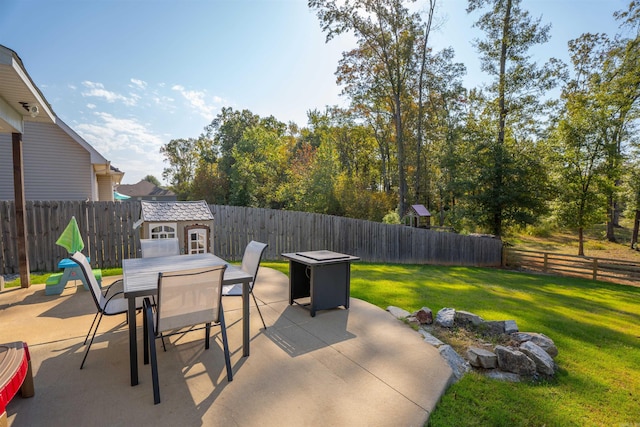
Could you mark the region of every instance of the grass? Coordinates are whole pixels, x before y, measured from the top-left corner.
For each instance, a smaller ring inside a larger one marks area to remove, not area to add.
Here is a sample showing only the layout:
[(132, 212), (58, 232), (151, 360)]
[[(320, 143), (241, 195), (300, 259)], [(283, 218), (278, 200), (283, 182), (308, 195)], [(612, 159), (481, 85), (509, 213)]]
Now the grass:
[[(640, 288), (574, 278), (537, 275), (494, 269), (413, 265), (384, 265), (357, 262), (352, 265), (351, 296), (365, 300), (383, 309), (392, 304), (412, 312), (426, 305), (435, 312), (445, 306), (470, 311), (488, 320), (514, 319), (522, 331), (540, 332), (554, 339), (559, 351), (556, 361), (560, 369), (552, 381), (508, 383), (488, 379), (476, 373), (467, 374), (463, 379), (449, 388), (430, 417), (430, 426), (631, 426), (640, 423)], [(284, 262), (264, 262), (264, 266), (288, 273), (288, 264)], [(32, 276), (33, 283), (42, 283), (46, 276)], [(104, 275), (122, 273), (119, 269), (103, 271)]]
[(536, 275), (500, 270), (478, 268), (373, 264), (357, 263), (352, 265), (351, 296), (368, 301), (382, 308), (392, 305), (411, 311), (427, 306), (435, 312), (445, 306), (473, 312), (488, 320), (515, 319), (521, 331), (541, 332), (553, 339), (560, 351), (556, 359), (560, 369), (555, 379), (548, 382), (505, 383), (487, 379), (479, 374), (468, 375), (449, 389), (430, 418), (430, 425), (437, 426), (568, 426), (630, 424), (640, 421), (640, 288), (579, 279)]

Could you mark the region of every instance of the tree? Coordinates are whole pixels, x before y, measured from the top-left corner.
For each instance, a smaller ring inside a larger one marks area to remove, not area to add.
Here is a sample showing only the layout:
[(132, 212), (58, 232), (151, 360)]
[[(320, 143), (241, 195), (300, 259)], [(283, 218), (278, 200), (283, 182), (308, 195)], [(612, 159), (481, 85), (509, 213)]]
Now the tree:
[(161, 185), (159, 181), (155, 176), (151, 175), (148, 175), (144, 177), (143, 180), (151, 183), (158, 187), (162, 186)]
[(404, 116), (408, 101), (409, 80), (414, 76), (421, 31), (419, 15), (410, 13), (401, 0), (356, 0), (352, 2), (333, 0), (308, 0), (309, 7), (316, 10), (323, 30), (327, 33), (327, 42), (337, 35), (350, 32), (355, 36), (358, 46), (351, 51), (344, 53), (337, 72), (338, 83), (345, 84), (344, 93), (349, 94), (353, 99), (361, 101), (367, 100), (370, 105), (388, 107), (392, 117), (396, 150), (398, 193), (398, 205), (401, 213), (406, 212), (407, 200), (407, 183), (406, 172)]
[(180, 200), (187, 200), (189, 196), (194, 175), (199, 159), (198, 151), (199, 141), (193, 138), (187, 139), (176, 139), (161, 147), (160, 151), (165, 157), (164, 161), (170, 164), (163, 171), (163, 178), (168, 181), (172, 189)]
[(607, 146), (593, 129), (597, 126), (593, 119), (593, 111), (588, 104), (589, 99), (576, 90), (565, 93), (566, 103), (565, 111), (556, 128), (554, 138), (557, 143), (556, 149), (558, 169), (556, 175), (560, 181), (558, 202), (556, 209), (559, 225), (578, 229), (578, 255), (584, 256), (584, 229), (604, 219), (605, 215), (606, 200), (600, 188), (604, 180), (604, 172), (607, 155)]

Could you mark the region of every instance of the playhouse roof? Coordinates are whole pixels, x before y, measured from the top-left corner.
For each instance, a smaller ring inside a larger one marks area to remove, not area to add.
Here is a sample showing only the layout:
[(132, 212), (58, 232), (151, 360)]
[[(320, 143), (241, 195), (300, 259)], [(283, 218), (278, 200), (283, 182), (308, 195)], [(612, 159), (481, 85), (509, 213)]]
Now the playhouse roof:
[(215, 219), (205, 200), (197, 201), (167, 201), (169, 202), (147, 201), (142, 200), (141, 203), (141, 220), (145, 222), (184, 221), (205, 221)]

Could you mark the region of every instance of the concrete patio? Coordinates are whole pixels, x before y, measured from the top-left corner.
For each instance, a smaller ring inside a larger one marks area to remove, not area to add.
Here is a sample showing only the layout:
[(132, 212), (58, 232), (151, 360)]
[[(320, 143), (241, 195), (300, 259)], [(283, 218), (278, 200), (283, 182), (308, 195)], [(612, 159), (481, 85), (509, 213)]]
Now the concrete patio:
[[(352, 298), (350, 308), (321, 311), (313, 319), (303, 307), (288, 305), (288, 277), (277, 271), (262, 267), (255, 289), (268, 329), (264, 330), (253, 301), (251, 311), (251, 356), (242, 358), (241, 298), (223, 299), (228, 329), (234, 380), (227, 382), (218, 328), (211, 329), (216, 338), (205, 352), (202, 331), (172, 337), (165, 353), (158, 344), (161, 403), (154, 406), (150, 368), (143, 365), (139, 353), (140, 384), (132, 388), (129, 383), (128, 338), (124, 315), (104, 318), (83, 370), (79, 369), (84, 349), (83, 340), (96, 311), (89, 292), (80, 287), (67, 287), (60, 296), (45, 296), (44, 285), (33, 285), (30, 289), (12, 288), (0, 292), (0, 343), (26, 340), (31, 354), (36, 396), (24, 399), (18, 394), (7, 407), (8, 426), (66, 426), (70, 425), (121, 426), (136, 425), (189, 426), (423, 426), (446, 388), (452, 371), (435, 348), (424, 342), (421, 336), (380, 308)], [(142, 346), (142, 332), (138, 332), (140, 354)]]

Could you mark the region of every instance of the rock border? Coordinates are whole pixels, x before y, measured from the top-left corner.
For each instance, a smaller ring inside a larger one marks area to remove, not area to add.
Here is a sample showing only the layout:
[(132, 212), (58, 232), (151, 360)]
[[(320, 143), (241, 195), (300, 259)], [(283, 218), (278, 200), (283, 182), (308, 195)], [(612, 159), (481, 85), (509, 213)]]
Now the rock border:
[[(558, 355), (558, 350), (552, 339), (541, 333), (529, 332), (520, 332), (515, 320), (488, 321), (473, 313), (446, 307), (438, 311), (434, 319), (432, 310), (426, 306), (412, 313), (394, 306), (389, 306), (386, 310), (397, 319), (416, 326), (424, 341), (438, 349), (439, 353), (452, 369), (454, 383), (458, 381), (469, 371), (477, 371), (492, 379), (515, 382), (525, 379), (543, 379), (553, 377), (559, 368), (553, 359)], [(433, 325), (447, 329), (462, 328), (491, 338), (502, 337), (509, 345), (495, 344), (491, 350), (470, 345), (463, 357), (450, 346), (431, 334)]]

